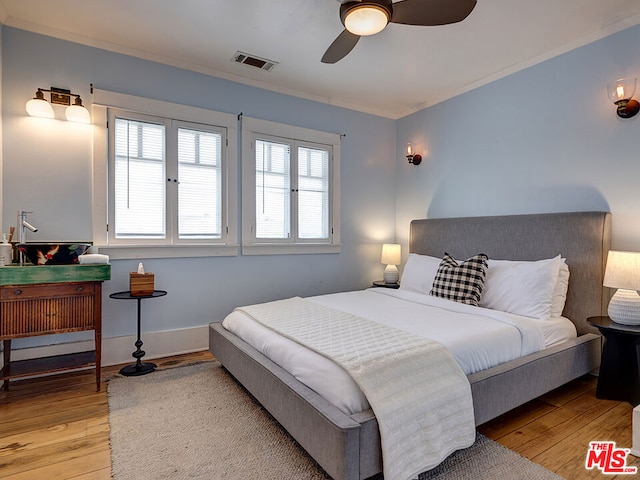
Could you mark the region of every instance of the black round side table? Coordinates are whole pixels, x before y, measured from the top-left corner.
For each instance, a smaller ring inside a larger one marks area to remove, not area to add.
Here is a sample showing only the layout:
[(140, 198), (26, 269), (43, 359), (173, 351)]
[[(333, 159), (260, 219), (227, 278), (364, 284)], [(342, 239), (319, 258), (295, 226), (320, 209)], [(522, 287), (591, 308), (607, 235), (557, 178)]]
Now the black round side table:
[(590, 325), (597, 327), (604, 338), (604, 342), (596, 391), (596, 398), (625, 401), (634, 406), (640, 404), (640, 326), (618, 324), (606, 316), (589, 317), (587, 320)]
[(375, 281), (372, 283), (372, 287), (379, 287), (386, 288), (399, 289), (399, 285), (398, 283), (390, 284), (385, 283), (384, 280), (380, 280), (382, 281)]
[(130, 291), (125, 291), (109, 294), (109, 298), (126, 300), (133, 299), (137, 300), (137, 341), (135, 342), (136, 350), (131, 355), (136, 359), (136, 363), (122, 368), (119, 373), (125, 376), (140, 376), (154, 371), (157, 365), (150, 362), (143, 363), (141, 359), (146, 354), (141, 348), (143, 344), (141, 340), (141, 299), (161, 297), (168, 294), (163, 290), (154, 290), (152, 294), (141, 296), (133, 296)]

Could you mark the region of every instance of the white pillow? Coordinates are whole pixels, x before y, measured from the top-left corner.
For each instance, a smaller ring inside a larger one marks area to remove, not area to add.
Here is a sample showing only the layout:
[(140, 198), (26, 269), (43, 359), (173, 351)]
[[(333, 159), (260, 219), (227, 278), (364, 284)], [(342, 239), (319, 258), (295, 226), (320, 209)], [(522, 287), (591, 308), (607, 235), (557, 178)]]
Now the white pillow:
[(553, 294), (550, 315), (551, 318), (556, 318), (561, 316), (564, 309), (567, 293), (570, 274), (569, 268), (564, 259), (561, 259), (558, 278)]
[(559, 254), (556, 258), (531, 262), (524, 261), (490, 260), (483, 292), (479, 306), (539, 319), (550, 319), (553, 296), (559, 276), (560, 265), (563, 262)]
[(425, 294), (430, 292), (434, 280), (442, 258), (440, 258), (410, 253), (406, 264), (404, 268), (400, 284), (400, 289), (403, 290)]

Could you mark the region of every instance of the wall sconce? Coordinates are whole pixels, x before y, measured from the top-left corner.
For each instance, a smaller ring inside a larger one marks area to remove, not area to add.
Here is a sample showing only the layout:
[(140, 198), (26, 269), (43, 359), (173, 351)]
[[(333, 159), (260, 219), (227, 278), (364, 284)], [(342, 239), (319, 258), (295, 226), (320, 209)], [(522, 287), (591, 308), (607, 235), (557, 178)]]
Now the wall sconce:
[(408, 145), (407, 143), (406, 157), (409, 163), (414, 165), (418, 165), (420, 164), (422, 160), (422, 156), (419, 154), (413, 154), (412, 150), (412, 146), (410, 142)]
[[(90, 123), (91, 119), (88, 111), (83, 105), (80, 95), (72, 93), (68, 90), (54, 87), (50, 89), (44, 89), (38, 88), (34, 98), (26, 102), (26, 111), (31, 116), (46, 118), (56, 118), (51, 104), (66, 105), (65, 117), (69, 121), (81, 123)], [(50, 93), (50, 103), (45, 99), (44, 92)], [(71, 97), (75, 97), (73, 105), (71, 103)]]
[(619, 79), (607, 85), (607, 92), (610, 99), (613, 103), (617, 105), (617, 115), (622, 118), (630, 118), (636, 115), (640, 109), (640, 103), (632, 98), (635, 93), (637, 78), (625, 78), (623, 79)]

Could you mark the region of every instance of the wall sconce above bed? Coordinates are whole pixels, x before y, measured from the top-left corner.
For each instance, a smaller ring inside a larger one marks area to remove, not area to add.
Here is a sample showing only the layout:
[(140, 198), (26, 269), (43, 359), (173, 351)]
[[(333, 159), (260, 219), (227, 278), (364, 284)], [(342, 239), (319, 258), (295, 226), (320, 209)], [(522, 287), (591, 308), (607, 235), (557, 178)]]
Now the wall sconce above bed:
[[(90, 114), (83, 104), (80, 95), (73, 93), (69, 90), (53, 87), (49, 89), (38, 88), (34, 98), (27, 101), (26, 106), (27, 113), (31, 116), (46, 118), (55, 118), (55, 113), (51, 104), (66, 105), (65, 116), (68, 121), (80, 123), (90, 123)], [(50, 104), (45, 98), (44, 92), (50, 93)], [(71, 97), (75, 97), (73, 105), (71, 103)]]
[(608, 315), (615, 322), (627, 325), (640, 325), (640, 253), (634, 252), (609, 251), (607, 261), (603, 284), (604, 286), (617, 289), (610, 301), (608, 308)]
[(411, 143), (408, 143), (407, 146), (406, 153), (406, 157), (409, 163), (417, 166), (418, 165), (420, 164), (422, 160), (422, 156), (419, 154), (414, 154), (413, 151)]
[(624, 79), (619, 79), (607, 85), (607, 92), (610, 99), (617, 107), (617, 115), (622, 118), (630, 118), (636, 115), (640, 109), (640, 103), (636, 100), (632, 98), (635, 93), (637, 80), (636, 78), (622, 78)]

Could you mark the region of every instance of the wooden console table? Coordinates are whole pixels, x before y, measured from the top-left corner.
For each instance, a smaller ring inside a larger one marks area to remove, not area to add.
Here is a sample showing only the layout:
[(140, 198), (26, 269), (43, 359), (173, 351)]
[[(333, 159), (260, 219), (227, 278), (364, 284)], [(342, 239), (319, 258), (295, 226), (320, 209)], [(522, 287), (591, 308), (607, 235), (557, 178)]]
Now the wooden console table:
[[(30, 283), (11, 285), (0, 285), (0, 338), (3, 342), (4, 356), (4, 365), (0, 372), (3, 390), (9, 390), (9, 379), (94, 367), (96, 371), (96, 388), (100, 391), (102, 316), (101, 318), (102, 288), (102, 280), (88, 281), (72, 281), (62, 280), (56, 283)], [(78, 332), (94, 330), (95, 349), (89, 351), (18, 361), (11, 361), (11, 344), (13, 339), (44, 335)], [(45, 267), (22, 267), (36, 270)], [(12, 270), (20, 267), (8, 267)]]

